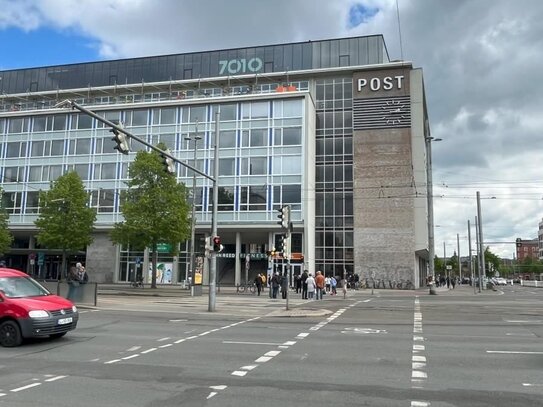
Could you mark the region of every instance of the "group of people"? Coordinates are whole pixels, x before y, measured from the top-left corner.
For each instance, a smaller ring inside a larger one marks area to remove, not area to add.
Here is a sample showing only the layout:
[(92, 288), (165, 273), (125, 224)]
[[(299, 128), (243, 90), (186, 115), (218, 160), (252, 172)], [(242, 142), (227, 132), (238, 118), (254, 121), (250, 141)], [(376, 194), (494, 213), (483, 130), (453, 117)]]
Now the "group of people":
[[(314, 300), (322, 300), (324, 295), (327, 293), (330, 295), (337, 295), (337, 287), (339, 283), (345, 292), (346, 288), (346, 280), (341, 280), (340, 284), (334, 276), (325, 276), (321, 270), (317, 271), (315, 275), (305, 270), (295, 277), (295, 292), (302, 295), (302, 299)], [(286, 299), (289, 285), (288, 277), (285, 272), (282, 276), (277, 271), (266, 278), (265, 274), (259, 274), (255, 277), (254, 282), (257, 291), (257, 295), (260, 296), (265, 287), (269, 284), (269, 294), (270, 298), (276, 299), (280, 291), (282, 299)]]

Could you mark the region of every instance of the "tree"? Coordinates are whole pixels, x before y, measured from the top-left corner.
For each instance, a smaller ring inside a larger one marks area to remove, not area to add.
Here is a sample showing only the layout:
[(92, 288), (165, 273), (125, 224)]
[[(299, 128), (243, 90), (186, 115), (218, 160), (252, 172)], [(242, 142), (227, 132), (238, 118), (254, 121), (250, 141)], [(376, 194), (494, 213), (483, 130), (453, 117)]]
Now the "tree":
[(40, 214), (35, 223), (38, 229), (37, 240), (39, 244), (49, 248), (62, 249), (62, 271), (66, 276), (66, 258), (68, 253), (84, 249), (93, 241), (92, 235), (96, 214), (95, 210), (89, 207), (89, 193), (85, 190), (82, 180), (76, 172), (70, 171), (52, 182), (49, 190), (40, 192)]
[(3, 197), (3, 191), (0, 187), (0, 254), (4, 254), (10, 249), (13, 239), (12, 235), (8, 229), (9, 216), (5, 209)]
[[(187, 240), (190, 236), (191, 228), (190, 207), (187, 201), (187, 192), (184, 184), (177, 182), (176, 176), (165, 171), (163, 160), (159, 153), (154, 151), (149, 152), (139, 151), (134, 161), (130, 166), (130, 179), (127, 183), (128, 189), (122, 196), (123, 202), (120, 208), (125, 221), (116, 224), (110, 235), (113, 242), (119, 244), (128, 245), (142, 249), (146, 247), (150, 248), (153, 262), (151, 288), (156, 288), (158, 253), (157, 248), (159, 243), (168, 243), (172, 248), (172, 252), (176, 251), (179, 244)], [(165, 150), (166, 146), (158, 143), (157, 148)]]

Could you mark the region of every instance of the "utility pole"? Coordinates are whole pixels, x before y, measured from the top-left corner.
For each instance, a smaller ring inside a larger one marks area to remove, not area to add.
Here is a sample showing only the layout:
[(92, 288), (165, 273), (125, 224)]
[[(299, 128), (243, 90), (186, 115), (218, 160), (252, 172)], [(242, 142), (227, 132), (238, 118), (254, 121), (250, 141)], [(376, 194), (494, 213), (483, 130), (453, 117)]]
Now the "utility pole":
[(479, 242), (479, 227), (478, 218), (476, 215), (475, 219), (476, 233), (476, 245), (477, 259), (478, 279), (478, 287), (479, 291), (478, 292), (480, 293), (482, 288), (481, 269), (480, 261), (481, 259), (480, 249)]
[[(213, 237), (218, 236), (217, 231), (217, 221), (218, 199), (218, 188), (219, 166), (219, 132), (220, 108), (218, 104), (215, 116), (214, 152), (214, 163), (213, 167), (214, 171), (213, 196), (213, 203), (212, 232)], [(216, 302), (216, 297), (217, 253), (214, 249), (211, 253), (210, 263), (209, 286), (209, 293), (208, 312), (215, 312)]]
[(460, 249), (459, 238), (459, 234), (457, 234), (457, 251), (458, 267), (460, 283), (462, 283), (462, 272), (460, 256)]
[(471, 278), (471, 282), (474, 290), (474, 294), (476, 293), (476, 289), (474, 275), (474, 270), (472, 262), (472, 254), (471, 237), (471, 233), (470, 220), (468, 218), (468, 240), (469, 260), (469, 270)]
[[(433, 204), (433, 191), (432, 168), (432, 152), (431, 145), (432, 141), (441, 141), (441, 139), (429, 136), (425, 136), (426, 156), (426, 176), (427, 188), (426, 187), (428, 219), (427, 221), (428, 233), (428, 273), (432, 278), (433, 284), (430, 284), (429, 294), (436, 294), (435, 283), (435, 266), (434, 262), (435, 256), (434, 223)], [(428, 127), (426, 130), (426, 134), (430, 134)]]
[[(485, 267), (484, 244), (482, 225), (481, 207), (480, 198), (480, 192), (478, 191), (476, 192), (477, 204), (477, 212), (479, 227), (479, 240), (481, 259), (480, 264), (481, 262), (481, 273), (483, 277), (483, 279), (486, 275)], [(482, 286), (484, 290), (485, 289), (483, 284)]]
[(446, 244), (447, 243), (443, 242), (443, 259), (444, 269), (445, 277), (448, 278), (449, 278), (449, 275), (446, 262)]

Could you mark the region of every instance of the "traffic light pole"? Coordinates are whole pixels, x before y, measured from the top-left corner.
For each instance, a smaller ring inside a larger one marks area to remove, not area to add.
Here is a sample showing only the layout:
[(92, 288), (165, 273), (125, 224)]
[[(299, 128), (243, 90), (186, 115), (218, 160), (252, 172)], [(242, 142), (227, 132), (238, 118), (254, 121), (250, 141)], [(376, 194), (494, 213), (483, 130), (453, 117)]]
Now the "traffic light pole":
[[(214, 164), (213, 168), (214, 172), (213, 183), (212, 229), (211, 233), (212, 237), (217, 236), (217, 223), (218, 201), (218, 189), (219, 167), (219, 132), (220, 110), (218, 104), (215, 116), (214, 152)], [(210, 259), (209, 288), (209, 293), (208, 312), (214, 312), (216, 307), (216, 287), (217, 265), (217, 252), (212, 250)]]
[[(123, 133), (129, 137), (157, 152), (164, 157), (168, 157), (175, 162), (208, 179), (213, 183), (212, 229), (212, 236), (217, 236), (218, 191), (218, 187), (217, 182), (219, 174), (218, 152), (219, 152), (218, 142), (220, 110), (221, 109), (217, 108), (216, 117), (214, 141), (214, 173), (213, 177), (182, 161), (172, 155), (136, 136), (132, 134), (122, 127), (108, 120), (70, 100), (65, 100), (55, 105), (55, 109), (68, 106), (88, 115), (105, 124), (111, 128)], [(209, 291), (209, 298), (208, 311), (213, 312), (216, 308), (216, 252), (211, 252)]]

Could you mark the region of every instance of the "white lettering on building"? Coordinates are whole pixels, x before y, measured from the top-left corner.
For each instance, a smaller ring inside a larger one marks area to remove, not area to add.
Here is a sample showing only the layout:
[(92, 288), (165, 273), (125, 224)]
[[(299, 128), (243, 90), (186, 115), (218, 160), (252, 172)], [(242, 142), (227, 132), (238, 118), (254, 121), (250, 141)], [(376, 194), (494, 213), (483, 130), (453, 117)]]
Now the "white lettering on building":
[(362, 78), (358, 79), (358, 92), (362, 92), (364, 88), (369, 87), (370, 91), (388, 90), (392, 90), (395, 86), (398, 90), (402, 88), (404, 76), (402, 74), (397, 76), (388, 76), (381, 79), (376, 77), (369, 79)]

